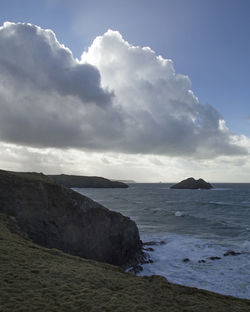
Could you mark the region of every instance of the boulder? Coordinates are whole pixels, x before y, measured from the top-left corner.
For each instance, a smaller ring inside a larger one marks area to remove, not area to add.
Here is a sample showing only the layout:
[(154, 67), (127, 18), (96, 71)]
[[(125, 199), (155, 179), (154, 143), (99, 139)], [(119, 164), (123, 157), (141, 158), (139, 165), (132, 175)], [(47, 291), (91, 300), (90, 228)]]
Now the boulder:
[(117, 265), (123, 267), (127, 267), (142, 261), (144, 256), (138, 230), (135, 222), (119, 213), (111, 211), (94, 201), (70, 189), (61, 186), (43, 174), (33, 173), (19, 173), (0, 170), (0, 212), (4, 213), (12, 217), (22, 232), (26, 233), (32, 241), (46, 247), (59, 249), (69, 254)]
[(191, 177), (191, 178), (186, 179), (170, 187), (173, 189), (210, 189), (214, 187), (209, 183), (200, 178), (201, 179), (195, 180), (195, 179)]
[(220, 260), (222, 258), (217, 256), (216, 256), (212, 256), (208, 258), (211, 260)]
[(66, 187), (73, 188), (128, 188), (128, 185), (122, 182), (116, 181), (112, 181), (108, 179), (102, 177), (86, 176), (68, 175), (63, 174), (59, 175), (48, 175), (48, 177), (52, 179), (56, 182)]
[(224, 256), (230, 256), (228, 255), (234, 256), (241, 255), (241, 253), (240, 252), (236, 252), (232, 250), (228, 250), (228, 251), (224, 253)]

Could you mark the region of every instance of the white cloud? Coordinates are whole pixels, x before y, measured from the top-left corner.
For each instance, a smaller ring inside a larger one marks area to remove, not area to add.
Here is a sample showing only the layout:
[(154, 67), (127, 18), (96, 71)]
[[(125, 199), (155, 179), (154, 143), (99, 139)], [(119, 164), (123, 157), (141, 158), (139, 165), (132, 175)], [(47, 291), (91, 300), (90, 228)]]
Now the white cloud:
[(133, 46), (124, 40), (119, 32), (110, 30), (102, 36), (96, 38), (90, 48), (82, 56), (82, 63), (89, 63), (94, 65), (100, 70), (103, 86), (113, 90), (116, 96), (114, 100), (115, 104), (123, 113), (125, 125), (124, 132), (119, 149), (124, 152), (146, 153), (178, 156), (185, 155), (204, 158), (213, 156), (245, 153), (244, 148), (237, 145), (237, 141), (227, 127), (222, 117), (212, 106), (200, 104), (197, 98), (191, 90), (191, 82), (187, 76), (176, 74), (171, 60), (156, 55), (154, 51), (147, 47), (144, 48)]
[[(14, 144), (28, 147), (45, 148), (70, 148), (91, 151), (137, 154), (176, 156), (199, 158), (208, 158), (223, 155), (236, 155), (247, 154), (248, 144), (242, 142), (248, 138), (233, 135), (227, 127), (222, 117), (212, 106), (202, 105), (191, 90), (191, 82), (187, 76), (176, 74), (172, 61), (159, 56), (151, 49), (132, 46), (124, 40), (119, 32), (110, 30), (102, 36), (96, 38), (88, 51), (83, 53), (81, 61), (74, 59), (70, 50), (58, 42), (53, 32), (30, 24), (5, 23), (0, 29), (0, 140)], [(105, 163), (108, 169), (111, 158), (101, 154), (101, 164)], [(146, 164), (152, 163), (157, 167), (163, 160), (147, 158)], [(44, 158), (48, 164), (48, 154), (53, 158), (56, 153), (50, 151)], [(29, 149), (28, 156), (34, 158)], [(116, 164), (114, 155), (112, 161)], [(22, 150), (21, 155), (27, 153)], [(36, 155), (42, 155), (36, 151)]]
[[(89, 135), (95, 135), (95, 131), (103, 133), (102, 123), (94, 124), (98, 118), (105, 114), (105, 120), (110, 123), (109, 117), (116, 117), (116, 113), (106, 114), (111, 110), (113, 94), (103, 89), (100, 85), (100, 73), (94, 66), (87, 64), (81, 64), (72, 57), (71, 51), (59, 43), (51, 30), (45, 30), (33, 25), (20, 23), (16, 24), (7, 22), (0, 29), (0, 138), (5, 141), (36, 146), (58, 146), (62, 147), (73, 146), (87, 147), (93, 145), (96, 140), (90, 142)], [(107, 131), (111, 128), (107, 126)]]
[(197, 178), (201, 177), (210, 182), (249, 182), (250, 161), (248, 156), (238, 157), (223, 156), (219, 157), (215, 160), (189, 160), (178, 157), (173, 157), (149, 155), (132, 155), (117, 153), (104, 153), (86, 152), (75, 149), (69, 149), (65, 150), (53, 148), (34, 148), (6, 143), (0, 144), (0, 167), (7, 170), (43, 172), (49, 174), (58, 174), (63, 173), (81, 175), (92, 175), (104, 176), (111, 179), (133, 179), (139, 182), (176, 182), (188, 177), (193, 176)]

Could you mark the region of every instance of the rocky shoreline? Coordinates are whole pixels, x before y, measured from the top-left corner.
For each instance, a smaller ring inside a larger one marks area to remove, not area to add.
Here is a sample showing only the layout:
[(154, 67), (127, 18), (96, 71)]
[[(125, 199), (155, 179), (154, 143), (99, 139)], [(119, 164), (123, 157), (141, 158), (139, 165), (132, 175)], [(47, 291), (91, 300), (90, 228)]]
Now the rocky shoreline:
[[(188, 312), (213, 311), (228, 312), (239, 311), (246, 312), (250, 310), (250, 301), (217, 294), (211, 292), (169, 283), (165, 278), (159, 276), (139, 277), (133, 274), (124, 272), (124, 268), (137, 265), (146, 259), (142, 249), (152, 248), (155, 242), (141, 243), (136, 224), (128, 218), (109, 210), (84, 196), (57, 184), (45, 175), (34, 173), (20, 173), (0, 171), (0, 294), (0, 311), (10, 312), (33, 311), (93, 311), (97, 312), (106, 311), (143, 311), (147, 312), (156, 311)], [(235, 255), (232, 250), (223, 256)], [(165, 244), (162, 240), (159, 244)]]
[(35, 311), (40, 312), (48, 311), (61, 312), (71, 311), (80, 312), (84, 311), (99, 312), (112, 312), (116, 311), (127, 312), (134, 312), (141, 311), (150, 312), (154, 311), (161, 312), (209, 312), (213, 311), (228, 312), (233, 312), (237, 311), (246, 312), (250, 311), (250, 301), (222, 295), (194, 288), (177, 285), (170, 283), (164, 278), (160, 276), (140, 277), (127, 273), (115, 266), (66, 254), (56, 249), (49, 249), (38, 245), (20, 236), (20, 229), (16, 229), (16, 223), (8, 216), (0, 214), (0, 294), (0, 311), (11, 312)]

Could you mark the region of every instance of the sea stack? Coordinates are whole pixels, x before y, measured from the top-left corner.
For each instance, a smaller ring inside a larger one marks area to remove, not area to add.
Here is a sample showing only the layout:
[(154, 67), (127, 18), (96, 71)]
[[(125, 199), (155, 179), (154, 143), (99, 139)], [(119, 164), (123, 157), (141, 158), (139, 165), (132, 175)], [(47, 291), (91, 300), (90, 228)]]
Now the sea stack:
[(170, 187), (173, 189), (210, 189), (214, 187), (209, 183), (200, 178), (201, 179), (195, 180), (194, 178), (190, 177)]

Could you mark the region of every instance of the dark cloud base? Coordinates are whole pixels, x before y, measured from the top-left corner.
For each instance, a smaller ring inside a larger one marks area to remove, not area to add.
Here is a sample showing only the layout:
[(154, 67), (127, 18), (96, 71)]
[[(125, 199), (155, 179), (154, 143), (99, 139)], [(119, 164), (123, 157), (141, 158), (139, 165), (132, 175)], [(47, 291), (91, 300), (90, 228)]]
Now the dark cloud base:
[(221, 155), (237, 155), (246, 154), (247, 150), (236, 144), (235, 136), (226, 127), (222, 117), (213, 107), (201, 105), (190, 89), (191, 83), (188, 77), (175, 74), (172, 61), (158, 56), (149, 48), (134, 47), (124, 40), (118, 32), (109, 31), (100, 37), (96, 38), (89, 50), (84, 54), (81, 62), (73, 58), (71, 51), (58, 42), (54, 33), (31, 24), (13, 23), (6, 22), (0, 29), (0, 140), (29, 146), (65, 148), (69, 147), (99, 151), (113, 151), (127, 153), (158, 154), (172, 156), (193, 156), (199, 158), (213, 157)]

